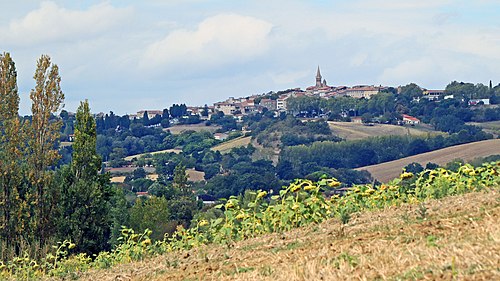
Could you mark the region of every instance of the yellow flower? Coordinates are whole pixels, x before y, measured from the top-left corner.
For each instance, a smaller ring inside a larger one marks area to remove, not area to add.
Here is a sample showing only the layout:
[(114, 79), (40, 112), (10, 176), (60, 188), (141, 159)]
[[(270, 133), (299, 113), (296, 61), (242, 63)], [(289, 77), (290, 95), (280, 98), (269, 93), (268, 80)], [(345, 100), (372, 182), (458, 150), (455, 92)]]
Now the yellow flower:
[(142, 246), (146, 246), (151, 245), (151, 241), (148, 237), (147, 239), (143, 240), (141, 243)]
[(413, 173), (409, 172), (403, 172), (400, 176), (401, 179), (403, 180), (411, 178), (414, 176)]
[(295, 192), (299, 190), (300, 189), (300, 185), (293, 184), (290, 186), (290, 190), (293, 192)]
[(266, 191), (262, 191), (258, 193), (257, 198), (258, 199), (265, 197), (267, 194), (267, 192)]
[(209, 224), (207, 220), (202, 220), (197, 224), (200, 226), (205, 226)]
[(314, 189), (317, 187), (314, 185), (306, 185), (304, 188), (305, 191), (309, 191)]
[(236, 218), (236, 219), (240, 220), (245, 218), (245, 214), (243, 213), (241, 213), (237, 215)]

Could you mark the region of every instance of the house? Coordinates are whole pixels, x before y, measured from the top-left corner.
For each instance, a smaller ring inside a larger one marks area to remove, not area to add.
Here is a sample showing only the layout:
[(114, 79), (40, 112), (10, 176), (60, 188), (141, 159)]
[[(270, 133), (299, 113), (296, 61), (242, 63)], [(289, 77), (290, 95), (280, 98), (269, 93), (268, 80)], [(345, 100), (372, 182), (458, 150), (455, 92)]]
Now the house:
[(421, 97), (427, 99), (430, 101), (434, 101), (439, 100), (440, 96), (444, 95), (444, 90), (424, 90), (423, 93), (423, 97)]
[(262, 99), (260, 102), (260, 106), (264, 107), (262, 108), (267, 108), (267, 109), (272, 111), (277, 109), (277, 102), (276, 100), (268, 99)]
[(414, 124), (419, 124), (420, 122), (421, 121), (417, 118), (409, 115), (404, 114), (402, 115), (403, 117), (403, 121), (405, 124), (416, 125)]
[(153, 118), (157, 115), (162, 115), (163, 113), (163, 111), (161, 110), (140, 110), (142, 111), (138, 111), (136, 115), (138, 119), (139, 118), (143, 118), (145, 112), (147, 112), (148, 119), (152, 119)]
[(214, 139), (222, 141), (226, 140), (228, 138), (228, 134), (224, 133), (215, 133), (214, 135)]
[(224, 115), (232, 115), (236, 113), (237, 112), (241, 112), (240, 103), (235, 103), (234, 98), (231, 98), (224, 102), (220, 102), (214, 103), (214, 107), (216, 111), (220, 111), (224, 113)]
[(359, 85), (361, 86), (354, 86), (350, 88), (343, 90), (337, 91), (338, 95), (343, 96), (348, 96), (356, 98), (363, 98), (368, 99), (373, 95), (377, 94), (382, 90), (386, 88), (379, 86), (380, 87), (371, 86)]
[(276, 101), (276, 109), (280, 111), (285, 111), (287, 110), (286, 101), (289, 97), (288, 95), (281, 95)]
[(473, 99), (469, 100), (468, 104), (472, 106), (475, 105), (479, 105), (481, 104), (486, 105), (490, 105), (490, 99)]
[(136, 192), (136, 196), (139, 197), (150, 197), (149, 193), (147, 192)]
[(216, 198), (210, 195), (206, 194), (201, 194), (196, 197), (197, 200), (199, 200), (203, 201), (203, 204), (206, 205), (212, 205), (216, 203)]

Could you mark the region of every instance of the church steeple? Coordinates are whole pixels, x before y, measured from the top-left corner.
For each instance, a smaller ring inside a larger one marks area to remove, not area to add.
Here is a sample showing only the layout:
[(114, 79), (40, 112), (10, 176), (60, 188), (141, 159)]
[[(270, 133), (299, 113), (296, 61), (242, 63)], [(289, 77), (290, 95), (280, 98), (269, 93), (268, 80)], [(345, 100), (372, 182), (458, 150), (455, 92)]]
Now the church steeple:
[(322, 84), (322, 77), (320, 71), (319, 65), (318, 64), (316, 79), (316, 87), (320, 87), (324, 86)]

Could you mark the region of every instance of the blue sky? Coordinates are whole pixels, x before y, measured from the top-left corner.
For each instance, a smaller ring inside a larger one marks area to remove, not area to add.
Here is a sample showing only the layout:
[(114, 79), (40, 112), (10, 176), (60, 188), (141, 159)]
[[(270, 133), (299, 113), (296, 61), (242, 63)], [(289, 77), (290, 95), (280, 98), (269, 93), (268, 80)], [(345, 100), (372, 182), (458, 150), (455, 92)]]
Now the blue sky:
[(68, 1), (0, 0), (0, 51), (10, 51), (16, 63), (21, 100), (21, 114), (29, 113), (29, 92), (34, 86), (33, 75), (37, 58), (42, 54), (49, 54), (60, 69), (67, 110), (74, 111), (80, 100), (89, 99), (93, 112), (133, 113), (142, 109), (161, 109), (176, 103), (195, 105), (211, 104), (231, 96), (243, 96), (298, 87), (304, 88), (313, 84), (317, 64), (330, 85), (378, 84), (393, 86), (404, 85), (413, 82), (430, 89), (442, 89), (452, 80), (487, 84), (491, 79), (496, 86), (500, 80), (500, 0), (486, 0), (465, 1), (435, 0), (406, 1), (398, 0), (310, 1), (283, 0), (269, 1), (148, 0), (140, 1)]

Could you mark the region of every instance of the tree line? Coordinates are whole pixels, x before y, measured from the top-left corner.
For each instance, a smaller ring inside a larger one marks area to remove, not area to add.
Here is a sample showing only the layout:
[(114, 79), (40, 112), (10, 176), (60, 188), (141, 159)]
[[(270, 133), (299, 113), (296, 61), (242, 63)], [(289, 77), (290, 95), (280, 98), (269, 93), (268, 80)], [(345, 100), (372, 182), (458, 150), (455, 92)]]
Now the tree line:
[(108, 176), (100, 174), (101, 166), (101, 158), (96, 149), (96, 126), (87, 101), (81, 102), (76, 114), (74, 128), (75, 138), (71, 163), (58, 168), (55, 166), (60, 156), (57, 147), (62, 121), (54, 116), (63, 107), (64, 95), (60, 85), (61, 79), (58, 66), (52, 62), (49, 56), (43, 54), (38, 60), (34, 76), (35, 86), (30, 93), (32, 118), (25, 119), (19, 118), (19, 98), (15, 63), (9, 53), (2, 53), (0, 57), (0, 220), (1, 257), (5, 257), (8, 252), (18, 255), (31, 249), (33, 255), (40, 254), (36, 250), (66, 239), (74, 240), (82, 252), (95, 253), (109, 247), (110, 224), (112, 219), (110, 215), (110, 202), (113, 195)]

